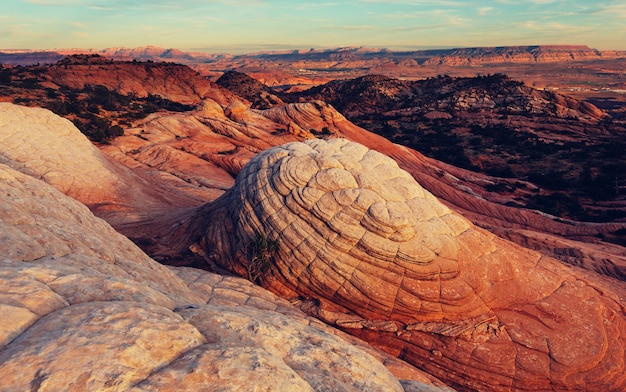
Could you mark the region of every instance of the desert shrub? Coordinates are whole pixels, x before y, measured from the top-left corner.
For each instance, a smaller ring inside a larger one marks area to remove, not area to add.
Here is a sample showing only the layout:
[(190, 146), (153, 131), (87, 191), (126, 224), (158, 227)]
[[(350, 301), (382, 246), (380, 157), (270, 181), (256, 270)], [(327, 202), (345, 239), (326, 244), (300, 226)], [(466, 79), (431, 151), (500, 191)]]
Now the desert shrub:
[(159, 95), (155, 94), (148, 94), (146, 99), (147, 103), (154, 107), (156, 112), (158, 109), (162, 109), (170, 111), (180, 112), (189, 111), (194, 109), (194, 105), (188, 105), (177, 102), (164, 98)]
[(247, 244), (247, 261), (246, 265), (247, 277), (249, 281), (256, 283), (259, 281), (263, 274), (269, 270), (272, 264), (274, 256), (278, 249), (280, 241), (269, 239), (264, 234), (256, 233), (252, 240)]
[(47, 108), (56, 114), (61, 116), (65, 116), (69, 114), (70, 112), (70, 108), (67, 102), (61, 100), (55, 99), (56, 100), (51, 100), (46, 103), (45, 106)]
[(507, 178), (515, 178), (516, 176), (514, 172), (512, 171), (511, 167), (505, 164), (497, 164), (486, 167), (484, 171), (491, 176)]
[(45, 90), (47, 98), (53, 99), (58, 98), (60, 95), (59, 91), (56, 90), (51, 88), (46, 88)]
[(11, 70), (7, 68), (3, 69), (0, 69), (0, 84), (3, 85), (7, 85), (11, 84), (12, 79), (11, 74)]
[(42, 87), (40, 84), (40, 80), (36, 78), (26, 78), (21, 81), (20, 87), (27, 89), (41, 89)]
[(559, 171), (548, 171), (546, 172), (532, 172), (528, 174), (528, 180), (540, 186), (553, 190), (563, 190), (568, 188), (570, 184), (568, 180), (564, 176), (566, 173)]
[(113, 138), (115, 137), (124, 135), (124, 129), (119, 125), (114, 125), (107, 130), (107, 135), (109, 138)]

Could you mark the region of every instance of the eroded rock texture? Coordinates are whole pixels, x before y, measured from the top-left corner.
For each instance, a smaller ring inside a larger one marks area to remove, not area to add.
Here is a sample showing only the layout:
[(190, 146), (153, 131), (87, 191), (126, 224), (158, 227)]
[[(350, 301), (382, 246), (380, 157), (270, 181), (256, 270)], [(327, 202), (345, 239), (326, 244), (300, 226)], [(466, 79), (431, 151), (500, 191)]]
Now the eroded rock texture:
[[(404, 387), (441, 390), (417, 380), (433, 381), (406, 364), (391, 358), (305, 315), (284, 300), (240, 278), (226, 277), (188, 268), (168, 268), (153, 261), (131, 242), (92, 214), (86, 207), (44, 183), (0, 164), (0, 346), (0, 391), (46, 390), (89, 391), (201, 390), (232, 391), (272, 390), (401, 391)], [(384, 366), (383, 361), (397, 374), (410, 377), (402, 383)]]
[[(624, 357), (626, 319), (623, 305), (624, 285), (562, 264), (553, 259), (512, 244), (472, 225), (469, 221), (444, 206), (390, 158), (345, 139), (291, 143), (268, 150), (253, 158), (239, 175), (234, 187), (200, 214), (191, 226), (205, 231), (200, 244), (208, 260), (241, 275), (257, 278), (264, 286), (286, 298), (298, 298), (306, 311), (368, 340), (464, 390), (535, 390), (564, 389), (617, 390), (626, 388)], [(265, 247), (256, 245), (260, 239), (267, 240)], [(274, 252), (270, 243), (279, 244)]]

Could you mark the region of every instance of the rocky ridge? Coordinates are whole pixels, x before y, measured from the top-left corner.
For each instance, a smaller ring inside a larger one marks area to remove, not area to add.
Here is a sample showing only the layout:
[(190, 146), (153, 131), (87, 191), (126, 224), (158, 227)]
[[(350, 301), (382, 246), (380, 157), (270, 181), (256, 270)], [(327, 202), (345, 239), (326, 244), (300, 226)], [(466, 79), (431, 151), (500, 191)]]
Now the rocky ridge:
[(583, 45), (534, 45), (532, 46), (510, 46), (397, 51), (381, 48), (352, 47), (264, 52), (237, 55), (225, 54), (214, 54), (202, 52), (187, 52), (172, 48), (164, 48), (153, 46), (130, 48), (116, 47), (99, 50), (91, 49), (65, 49), (52, 51), (0, 50), (0, 63), (26, 65), (38, 63), (52, 63), (58, 61), (61, 57), (74, 54), (95, 54), (117, 60), (166, 61), (174, 61), (182, 63), (218, 62), (222, 60), (238, 62), (257, 60), (291, 62), (322, 61), (346, 64), (348, 62), (368, 62), (380, 63), (382, 58), (400, 61), (412, 59), (417, 63), (425, 65), (447, 64), (456, 65), (463, 65), (501, 63), (534, 63), (608, 59), (626, 57), (626, 52), (615, 50), (602, 51)]
[[(356, 123), (389, 139), (446, 162), (430, 161), (427, 175), (423, 166), (417, 170), (403, 152), (386, 150), (386, 154), (391, 155), (443, 201), (448, 201), (478, 224), (505, 237), (575, 265), (581, 265), (580, 256), (593, 248), (604, 254), (600, 259), (620, 263), (622, 250), (608, 256), (602, 249), (607, 240), (623, 245), (623, 198), (615, 197), (615, 176), (625, 172), (620, 157), (626, 149), (618, 148), (625, 128), (623, 122), (609, 120), (605, 112), (592, 105), (550, 92), (537, 90), (501, 75), (490, 75), (472, 78), (439, 77), (421, 81), (406, 81), (373, 75), (351, 80), (339, 80), (296, 94), (284, 94), (280, 96), (284, 101), (318, 99), (329, 102)], [(569, 239), (550, 239), (552, 251), (538, 242), (535, 234), (510, 229), (514, 226), (519, 228), (531, 226), (542, 233), (565, 235)], [(452, 194), (441, 182), (466, 191), (476, 197), (463, 196), (452, 202)], [(232, 84), (221, 84), (254, 103), (254, 97), (246, 95), (246, 90)], [(381, 140), (371, 141), (363, 137), (360, 142), (381, 151), (387, 144)], [(570, 248), (572, 238), (582, 240), (589, 249), (579, 252)], [(544, 217), (529, 213), (529, 209), (542, 211), (553, 215), (549, 224)], [(580, 222), (586, 220), (608, 222), (604, 224)], [(500, 204), (497, 214), (490, 202)], [(623, 272), (614, 271), (611, 276), (623, 276)], [(458, 168), (472, 169), (471, 173)]]
[[(618, 223), (604, 224), (590, 224), (560, 219), (510, 206), (497, 206), (492, 203), (509, 203), (511, 196), (489, 190), (490, 186), (503, 186), (515, 189), (522, 198), (533, 194), (533, 184), (481, 175), (428, 159), (417, 153), (398, 147), (355, 126), (329, 106), (318, 102), (282, 106), (265, 110), (249, 110), (245, 99), (240, 103), (231, 93), (214, 85), (207, 90), (208, 97), (196, 113), (155, 113), (145, 119), (138, 121), (111, 145), (102, 146), (103, 151), (129, 168), (157, 189), (174, 186), (174, 194), (183, 189), (187, 195), (177, 196), (181, 207), (197, 205), (203, 201), (213, 200), (232, 184), (232, 179), (254, 154), (273, 145), (314, 137), (342, 136), (359, 142), (393, 157), (408, 171), (438, 197), (466, 214), (475, 222), (504, 236), (572, 263), (619, 277), (623, 275), (624, 254), (622, 248), (600, 241), (599, 237), (612, 239), (624, 227)], [(147, 244), (154, 243), (149, 214), (117, 214), (122, 220), (111, 221), (116, 227), (139, 242)], [(145, 68), (141, 64), (125, 63), (124, 67), (115, 65), (107, 71), (122, 70), (115, 78), (130, 78), (127, 84), (138, 83), (140, 78), (133, 76), (133, 67)], [(129, 220), (133, 222), (146, 222), (142, 227), (127, 226)], [(541, 232), (551, 234), (549, 241), (541, 241)], [(170, 160), (176, 163), (176, 168), (169, 164)], [(159, 191), (163, 196), (170, 192)], [(75, 78), (83, 78), (76, 72)]]

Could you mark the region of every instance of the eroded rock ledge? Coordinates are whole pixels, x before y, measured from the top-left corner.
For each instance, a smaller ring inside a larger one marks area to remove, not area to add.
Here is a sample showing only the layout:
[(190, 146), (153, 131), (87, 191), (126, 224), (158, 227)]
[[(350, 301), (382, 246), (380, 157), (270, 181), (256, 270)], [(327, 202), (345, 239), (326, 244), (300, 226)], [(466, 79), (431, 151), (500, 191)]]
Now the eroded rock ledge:
[[(624, 285), (571, 267), (511, 243), (478, 228), (440, 202), (386, 156), (341, 138), (288, 144), (259, 153), (241, 172), (233, 188), (200, 212), (187, 229), (189, 233), (202, 232), (198, 247), (209, 262), (236, 273), (256, 279), (265, 287), (283, 297), (299, 301), (308, 312), (380, 346), (460, 388), (484, 390), (589, 389), (619, 390), (626, 387), (624, 360), (625, 335)], [(266, 241), (267, 257), (248, 250), (260, 238)], [(271, 258), (271, 264), (258, 266), (259, 261)], [(278, 245), (274, 251), (267, 244)]]

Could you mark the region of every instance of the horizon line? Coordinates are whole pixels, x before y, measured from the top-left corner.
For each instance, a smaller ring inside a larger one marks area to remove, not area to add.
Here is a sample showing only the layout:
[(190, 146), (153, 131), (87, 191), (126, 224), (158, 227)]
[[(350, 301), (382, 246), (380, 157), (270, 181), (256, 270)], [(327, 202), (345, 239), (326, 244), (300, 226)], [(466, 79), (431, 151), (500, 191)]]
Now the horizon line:
[(418, 51), (464, 49), (522, 47), (578, 47), (601, 51), (626, 51), (626, 49), (606, 49), (602, 50), (591, 47), (585, 44), (553, 44), (547, 43), (545, 44), (503, 45), (467, 46), (455, 46), (419, 45), (413, 46), (401, 45), (384, 47), (363, 45), (327, 47), (322, 46), (308, 45), (299, 46), (282, 44), (242, 45), (215, 46), (184, 48), (185, 47), (165, 47), (157, 45), (149, 45), (132, 47), (126, 46), (111, 46), (103, 48), (69, 47), (60, 47), (39, 49), (25, 48), (0, 48), (0, 53), (26, 53), (72, 51), (101, 52), (112, 49), (126, 49), (130, 50), (151, 48), (167, 50), (179, 50), (185, 52), (197, 52), (220, 55), (220, 54), (241, 55), (273, 52), (314, 51), (324, 51), (353, 49), (376, 50), (381, 51), (386, 50), (394, 52)]

